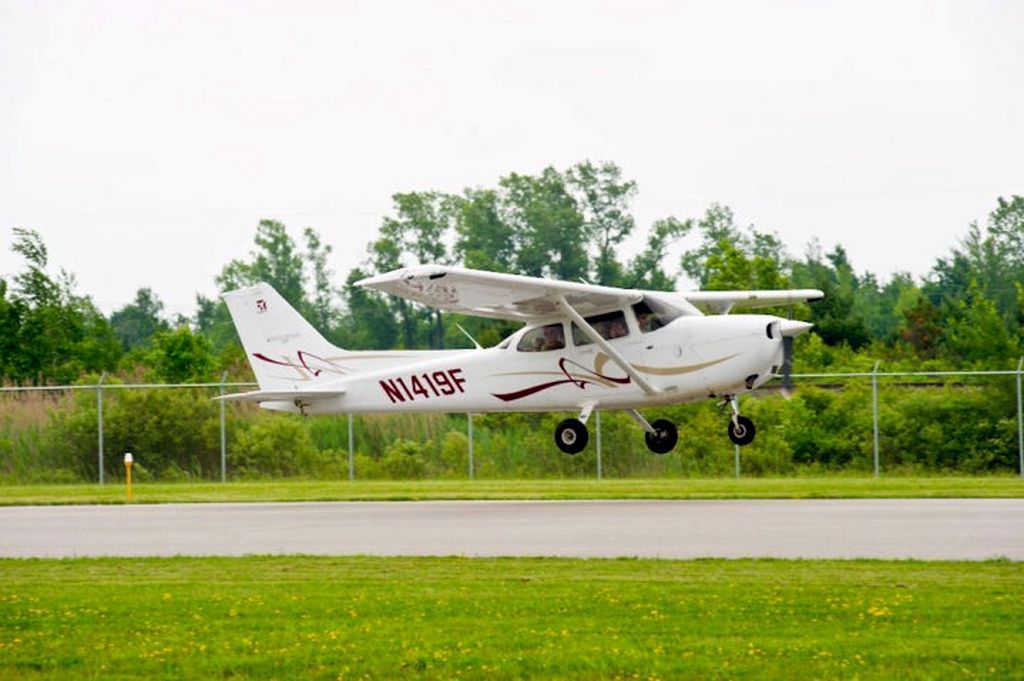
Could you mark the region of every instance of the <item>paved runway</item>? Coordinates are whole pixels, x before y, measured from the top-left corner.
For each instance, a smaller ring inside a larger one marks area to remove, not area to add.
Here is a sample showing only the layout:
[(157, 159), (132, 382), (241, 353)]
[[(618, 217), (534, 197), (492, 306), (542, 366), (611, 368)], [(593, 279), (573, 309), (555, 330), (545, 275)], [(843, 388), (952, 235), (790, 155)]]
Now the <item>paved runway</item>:
[(0, 556), (43, 557), (286, 554), (323, 554), (624, 557), (628, 556), (676, 558), (712, 557), (985, 559), (999, 556), (1024, 561), (1024, 499), (879, 500), (587, 501), (516, 501), (281, 503), (112, 506), (0, 507)]

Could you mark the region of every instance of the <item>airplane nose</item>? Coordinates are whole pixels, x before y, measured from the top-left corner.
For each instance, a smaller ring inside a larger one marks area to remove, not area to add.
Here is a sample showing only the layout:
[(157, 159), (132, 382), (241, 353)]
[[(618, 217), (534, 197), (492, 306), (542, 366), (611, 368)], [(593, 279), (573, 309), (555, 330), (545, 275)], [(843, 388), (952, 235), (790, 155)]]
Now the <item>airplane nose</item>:
[(781, 320), (780, 327), (782, 336), (787, 337), (795, 337), (800, 335), (811, 329), (814, 325), (806, 322), (794, 320)]

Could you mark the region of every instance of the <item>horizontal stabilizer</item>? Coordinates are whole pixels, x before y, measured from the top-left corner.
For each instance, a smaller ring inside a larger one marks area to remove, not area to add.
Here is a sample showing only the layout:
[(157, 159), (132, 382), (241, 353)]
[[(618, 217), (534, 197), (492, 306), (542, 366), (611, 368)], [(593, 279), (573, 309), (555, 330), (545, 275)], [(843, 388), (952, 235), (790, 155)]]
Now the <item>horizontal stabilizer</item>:
[(230, 394), (214, 398), (219, 400), (230, 401), (265, 402), (272, 401), (302, 402), (306, 403), (336, 398), (344, 394), (344, 390), (332, 389), (334, 390), (304, 390), (282, 391), (254, 391)]

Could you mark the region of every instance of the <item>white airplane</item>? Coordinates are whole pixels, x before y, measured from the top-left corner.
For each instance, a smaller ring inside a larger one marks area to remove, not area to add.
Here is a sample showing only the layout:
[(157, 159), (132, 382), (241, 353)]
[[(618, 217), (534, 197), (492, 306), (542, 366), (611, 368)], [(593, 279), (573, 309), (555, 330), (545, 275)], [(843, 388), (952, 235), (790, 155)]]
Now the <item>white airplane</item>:
[(223, 399), (255, 401), (265, 408), (308, 414), (384, 412), (421, 412), (574, 411), (579, 416), (561, 421), (554, 433), (555, 444), (568, 455), (584, 450), (589, 440), (586, 422), (594, 410), (625, 410), (644, 429), (647, 447), (659, 455), (671, 451), (677, 442), (677, 426), (665, 419), (649, 422), (638, 409), (716, 398), (731, 406), (727, 435), (738, 445), (749, 444), (756, 434), (753, 422), (740, 414), (735, 397), (781, 374), (787, 388), (793, 338), (811, 328), (812, 324), (759, 314), (726, 314), (734, 307), (758, 308), (821, 299), (819, 290), (683, 292), (640, 291), (435, 265), (418, 265), (364, 279), (357, 284), (447, 311), (526, 323), (524, 327), (492, 348), (447, 350), (346, 351), (329, 343), (267, 283), (223, 294), (259, 385), (260, 390), (230, 395)]

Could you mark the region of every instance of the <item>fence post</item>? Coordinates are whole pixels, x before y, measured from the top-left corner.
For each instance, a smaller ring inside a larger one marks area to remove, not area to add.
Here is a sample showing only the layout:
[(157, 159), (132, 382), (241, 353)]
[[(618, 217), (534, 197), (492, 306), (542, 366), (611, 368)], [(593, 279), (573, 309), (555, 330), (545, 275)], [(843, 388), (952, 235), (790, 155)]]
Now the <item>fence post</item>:
[[(732, 444), (732, 465), (733, 475), (738, 481), (739, 477), (739, 444)], [(736, 409), (739, 410), (739, 394), (732, 398), (736, 400)]]
[(877, 373), (880, 361), (876, 361), (872, 371), (872, 398), (873, 420), (873, 474), (875, 478), (879, 478), (879, 433), (878, 410), (877, 383)]
[(96, 387), (97, 397), (97, 402), (98, 450), (98, 480), (101, 485), (105, 483), (104, 466), (104, 444), (103, 421), (103, 395), (102, 388), (106, 372), (103, 371)]
[(348, 426), (348, 478), (350, 481), (354, 480), (354, 448), (353, 425), (353, 416), (351, 412), (347, 414)]
[(1021, 357), (1017, 365), (1016, 384), (1017, 410), (1018, 441), (1019, 469), (1020, 476), (1024, 478), (1024, 413), (1022, 413), (1022, 368), (1024, 368), (1024, 357)]
[(596, 443), (596, 476), (598, 480), (602, 480), (602, 457), (601, 434), (601, 424), (600, 411), (595, 411)]
[(219, 388), (220, 397), (221, 397), (219, 406), (220, 410), (219, 416), (220, 422), (220, 455), (221, 481), (226, 483), (226, 434), (225, 411), (225, 400), (223, 399), (225, 392), (225, 383), (228, 372), (226, 370), (222, 375)]
[(469, 475), (469, 480), (474, 480), (474, 447), (473, 424), (473, 418), (472, 413), (467, 413), (468, 421), (468, 453)]

